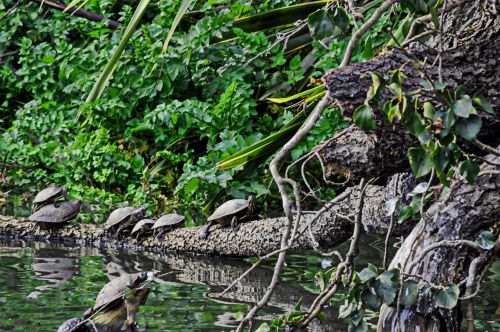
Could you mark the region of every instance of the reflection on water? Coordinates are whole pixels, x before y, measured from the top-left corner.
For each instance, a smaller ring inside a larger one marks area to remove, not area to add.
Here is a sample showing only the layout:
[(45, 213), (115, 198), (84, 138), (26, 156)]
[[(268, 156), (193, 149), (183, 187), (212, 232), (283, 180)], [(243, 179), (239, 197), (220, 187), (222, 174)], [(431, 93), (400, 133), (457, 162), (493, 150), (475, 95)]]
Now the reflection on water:
[[(0, 243), (0, 331), (55, 331), (60, 324), (72, 317), (81, 317), (86, 309), (93, 306), (96, 296), (105, 284), (121, 275), (147, 271), (157, 271), (154, 282), (148, 283), (145, 293), (137, 293), (138, 298), (147, 298), (145, 305), (141, 306), (137, 315), (139, 331), (229, 331), (236, 323), (236, 313), (244, 312), (264, 294), (272, 276), (272, 262), (268, 262), (267, 267), (254, 269), (239, 285), (223, 296), (219, 296), (220, 291), (248, 268), (251, 262), (242, 260), (217, 257), (126, 252), (39, 242), (9, 242)], [(316, 289), (313, 283), (315, 272), (332, 263), (316, 257), (301, 254), (289, 256), (288, 266), (269, 303), (270, 307), (262, 311), (259, 320), (268, 320), (291, 309), (299, 298), (303, 297), (303, 309), (307, 309), (313, 300)], [(479, 330), (492, 330), (499, 327), (498, 300), (490, 295), (499, 293), (500, 264), (494, 264), (476, 304), (476, 324)], [(338, 318), (338, 303), (326, 310), (327, 320), (312, 327), (310, 331), (346, 331), (346, 324)], [(356, 263), (363, 267), (368, 261), (375, 262), (380, 260), (381, 244), (372, 240), (364, 242), (362, 254)], [(118, 308), (117, 313), (123, 316), (123, 308)]]

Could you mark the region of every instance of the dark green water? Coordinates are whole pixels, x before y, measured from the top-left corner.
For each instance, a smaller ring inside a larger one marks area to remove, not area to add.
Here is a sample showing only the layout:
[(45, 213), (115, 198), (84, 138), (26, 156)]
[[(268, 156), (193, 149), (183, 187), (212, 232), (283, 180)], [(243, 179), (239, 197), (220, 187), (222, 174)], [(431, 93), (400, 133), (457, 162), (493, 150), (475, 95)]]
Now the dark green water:
[[(116, 251), (49, 243), (0, 241), (0, 331), (55, 331), (60, 324), (69, 318), (80, 315), (87, 308), (93, 305), (97, 293), (109, 280), (126, 273), (142, 271), (174, 272), (157, 279), (148, 286), (152, 289), (146, 303), (139, 309), (138, 320), (140, 331), (231, 331), (231, 321), (227, 318), (232, 313), (243, 312), (263, 295), (272, 275), (272, 261), (265, 267), (257, 269), (239, 286), (222, 298), (217, 295), (221, 290), (250, 266), (250, 261), (215, 257), (163, 254), (150, 254)], [(313, 300), (316, 288), (312, 282), (314, 273), (321, 269), (321, 263), (328, 263), (312, 255), (295, 255), (289, 257), (286, 271), (270, 302), (270, 307), (261, 313), (260, 320), (268, 320), (291, 309), (292, 305), (301, 297), (306, 308)], [(499, 331), (500, 325), (499, 299), (500, 265), (497, 261), (483, 286), (476, 305), (476, 326), (479, 331)], [(311, 331), (346, 331), (346, 326), (343, 321), (336, 319), (338, 302), (326, 311), (329, 317), (326, 322), (312, 326)], [(378, 260), (381, 252), (381, 243), (370, 238), (364, 240), (360, 263)]]

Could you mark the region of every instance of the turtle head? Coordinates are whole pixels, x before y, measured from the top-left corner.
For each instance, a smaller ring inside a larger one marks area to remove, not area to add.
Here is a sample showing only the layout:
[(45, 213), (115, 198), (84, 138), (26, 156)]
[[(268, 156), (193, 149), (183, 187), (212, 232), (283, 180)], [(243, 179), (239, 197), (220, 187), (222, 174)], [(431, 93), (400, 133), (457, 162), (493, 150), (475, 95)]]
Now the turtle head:
[(256, 212), (257, 212), (256, 196), (254, 195), (250, 195), (248, 198), (248, 215), (252, 215)]
[(144, 205), (134, 210), (132, 214), (138, 220), (142, 219), (146, 215), (147, 207), (148, 206)]

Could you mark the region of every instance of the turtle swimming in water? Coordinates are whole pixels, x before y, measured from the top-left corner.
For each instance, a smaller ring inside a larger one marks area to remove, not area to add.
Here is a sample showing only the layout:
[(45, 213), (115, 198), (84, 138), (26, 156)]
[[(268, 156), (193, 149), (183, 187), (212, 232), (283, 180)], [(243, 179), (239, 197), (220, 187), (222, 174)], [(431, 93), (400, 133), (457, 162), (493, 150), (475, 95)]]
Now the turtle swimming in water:
[(56, 207), (56, 203), (45, 205), (28, 217), (28, 220), (32, 221), (49, 226), (54, 226), (59, 225), (72, 219), (76, 217), (80, 210), (82, 203), (80, 200), (72, 201), (67, 201), (59, 202)]
[(134, 227), (131, 232), (131, 236), (132, 235), (136, 234), (136, 240), (143, 235), (150, 231), (155, 222), (153, 219), (149, 219), (145, 218), (147, 219), (142, 219), (136, 223)]
[(161, 239), (164, 232), (178, 227), (182, 226), (186, 218), (183, 216), (176, 213), (172, 213), (174, 214), (170, 214), (164, 215), (158, 219), (155, 223), (153, 227), (153, 229), (155, 233), (159, 230), (160, 230), (158, 234), (156, 235), (156, 239)]
[(220, 206), (214, 211), (212, 215), (207, 218), (207, 224), (203, 228), (199, 236), (202, 239), (207, 239), (208, 237), (210, 228), (215, 224), (219, 224), (225, 227), (231, 225), (232, 228), (235, 228), (239, 219), (246, 216), (250, 216), (254, 214), (256, 210), (255, 196), (251, 195), (247, 200), (243, 199), (234, 199), (227, 201)]
[(43, 206), (52, 203), (57, 206), (58, 200), (63, 197), (67, 202), (68, 198), (67, 199), (68, 187), (64, 187), (52, 186), (54, 187), (49, 187), (39, 192), (35, 197), (32, 203), (32, 214), (38, 210)]
[(138, 208), (130, 207), (126, 207), (115, 209), (109, 216), (105, 224), (105, 229), (114, 231), (114, 234), (118, 237), (124, 230), (133, 225), (140, 220), (145, 217), (147, 206), (142, 206)]
[(127, 311), (127, 320), (132, 324), (134, 321), (133, 313), (129, 310), (127, 303), (125, 300), (126, 294), (128, 289), (133, 290), (138, 288), (146, 281), (155, 279), (153, 272), (139, 272), (141, 273), (125, 274), (112, 280), (103, 287), (97, 296), (93, 309), (94, 313), (110, 311), (117, 306), (125, 303)]

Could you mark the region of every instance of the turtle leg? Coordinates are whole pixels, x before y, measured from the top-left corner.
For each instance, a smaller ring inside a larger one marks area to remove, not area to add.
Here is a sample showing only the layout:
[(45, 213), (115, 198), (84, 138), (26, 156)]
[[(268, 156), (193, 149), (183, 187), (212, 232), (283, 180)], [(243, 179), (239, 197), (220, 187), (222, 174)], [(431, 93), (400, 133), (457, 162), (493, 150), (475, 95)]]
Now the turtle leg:
[(235, 231), (238, 224), (238, 220), (237, 216), (233, 216), (231, 222), (231, 226), (230, 226), (233, 231)]
[(156, 241), (157, 239), (158, 241), (163, 240), (163, 238), (164, 230), (162, 229), (155, 237)]
[(214, 221), (211, 221), (205, 225), (201, 231), (199, 235), (199, 238), (202, 239), (207, 239), (209, 234), (209, 230), (214, 223)]

